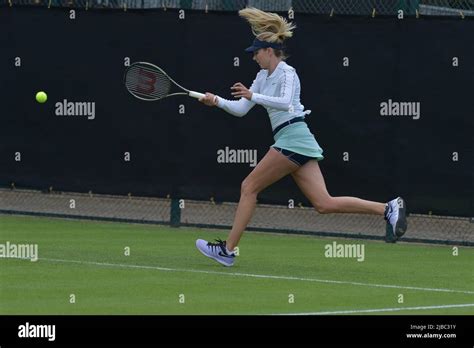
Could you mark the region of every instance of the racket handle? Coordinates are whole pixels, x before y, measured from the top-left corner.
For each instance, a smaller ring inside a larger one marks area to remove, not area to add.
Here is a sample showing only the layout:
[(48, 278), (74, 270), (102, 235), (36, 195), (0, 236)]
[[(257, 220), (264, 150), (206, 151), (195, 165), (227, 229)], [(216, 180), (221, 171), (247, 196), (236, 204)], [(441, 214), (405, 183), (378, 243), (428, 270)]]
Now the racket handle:
[(205, 97), (205, 94), (200, 93), (193, 91), (189, 91), (189, 94), (187, 94), (191, 97), (198, 99)]

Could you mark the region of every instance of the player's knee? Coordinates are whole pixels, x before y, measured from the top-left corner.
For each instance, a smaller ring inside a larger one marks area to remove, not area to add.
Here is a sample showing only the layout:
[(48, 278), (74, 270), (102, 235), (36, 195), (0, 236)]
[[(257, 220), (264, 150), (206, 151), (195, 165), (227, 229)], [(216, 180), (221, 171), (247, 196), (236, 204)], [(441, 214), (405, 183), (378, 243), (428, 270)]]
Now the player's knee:
[(327, 198), (319, 200), (313, 204), (317, 212), (321, 214), (325, 214), (332, 213), (336, 211), (336, 208), (332, 199), (332, 197), (327, 197)]
[(247, 179), (244, 179), (241, 185), (241, 195), (250, 196), (256, 196), (258, 193), (258, 189), (251, 179), (245, 178)]

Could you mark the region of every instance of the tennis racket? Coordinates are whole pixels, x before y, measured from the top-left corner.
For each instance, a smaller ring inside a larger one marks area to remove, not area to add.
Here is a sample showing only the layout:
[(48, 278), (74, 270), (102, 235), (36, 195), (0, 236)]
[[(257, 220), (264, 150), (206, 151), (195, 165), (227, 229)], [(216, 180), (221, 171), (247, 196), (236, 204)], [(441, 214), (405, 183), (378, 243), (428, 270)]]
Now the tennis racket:
[[(144, 62), (134, 62), (126, 70), (124, 76), (124, 82), (127, 89), (133, 96), (139, 99), (147, 101), (156, 101), (170, 96), (179, 95), (186, 95), (198, 99), (206, 96), (204, 94), (186, 89), (173, 80), (168, 74), (160, 68), (150, 63)], [(184, 92), (177, 92), (171, 93), (171, 91), (173, 84), (182, 90)]]

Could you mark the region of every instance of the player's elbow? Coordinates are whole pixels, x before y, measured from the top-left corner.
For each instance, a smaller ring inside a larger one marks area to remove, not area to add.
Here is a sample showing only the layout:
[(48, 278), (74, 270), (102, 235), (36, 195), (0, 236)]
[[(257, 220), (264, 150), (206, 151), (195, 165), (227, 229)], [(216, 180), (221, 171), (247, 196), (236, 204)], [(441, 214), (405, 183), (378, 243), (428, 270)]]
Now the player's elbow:
[(280, 111), (283, 111), (292, 112), (293, 106), (292, 108), (291, 101), (286, 102), (285, 100), (284, 102), (278, 103), (278, 104), (274, 106), (274, 108)]
[(282, 96), (276, 100), (275, 99), (274, 108), (275, 108), (282, 111), (290, 111), (291, 113), (292, 105), (292, 96), (288, 94), (289, 95)]
[(236, 112), (234, 112), (231, 114), (237, 117), (244, 117), (247, 113), (249, 111), (240, 111)]
[(223, 108), (226, 112), (233, 116), (238, 117), (242, 117), (246, 115), (248, 111), (242, 110), (231, 108)]
[(250, 108), (248, 107), (242, 107), (240, 108), (236, 108), (228, 111), (231, 113), (231, 114), (237, 117), (242, 117), (246, 115), (249, 112)]

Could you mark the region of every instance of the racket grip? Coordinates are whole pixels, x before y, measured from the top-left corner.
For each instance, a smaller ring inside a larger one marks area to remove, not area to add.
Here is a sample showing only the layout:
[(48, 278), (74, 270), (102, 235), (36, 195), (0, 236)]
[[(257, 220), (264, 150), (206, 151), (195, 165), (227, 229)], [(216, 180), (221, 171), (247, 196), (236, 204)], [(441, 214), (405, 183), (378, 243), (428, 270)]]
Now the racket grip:
[(198, 99), (205, 97), (205, 94), (204, 94), (197, 92), (193, 91), (189, 91), (189, 94), (187, 94), (191, 97)]

